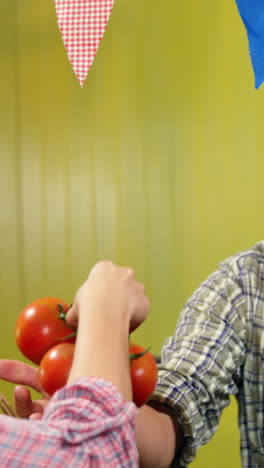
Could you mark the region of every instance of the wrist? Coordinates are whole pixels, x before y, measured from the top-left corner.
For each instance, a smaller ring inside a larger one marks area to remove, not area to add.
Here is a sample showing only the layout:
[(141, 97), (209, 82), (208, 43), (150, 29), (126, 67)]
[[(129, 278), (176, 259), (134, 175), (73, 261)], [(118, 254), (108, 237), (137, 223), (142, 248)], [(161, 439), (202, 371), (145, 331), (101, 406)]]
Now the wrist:
[(121, 300), (116, 299), (114, 303), (110, 300), (105, 298), (100, 297), (90, 302), (89, 301), (89, 305), (80, 303), (79, 306), (79, 324), (82, 323), (87, 324), (91, 322), (96, 325), (97, 321), (105, 320), (107, 323), (111, 322), (122, 323), (129, 331), (130, 318), (129, 311), (127, 305)]
[(79, 310), (79, 321), (77, 338), (73, 363), (68, 382), (75, 380), (76, 378), (94, 376), (100, 377), (113, 383), (120, 391), (127, 400), (132, 400), (132, 395), (129, 360), (129, 316), (128, 311), (119, 306), (112, 307), (111, 304), (101, 303), (97, 307), (93, 306), (93, 311), (90, 303), (89, 310)]

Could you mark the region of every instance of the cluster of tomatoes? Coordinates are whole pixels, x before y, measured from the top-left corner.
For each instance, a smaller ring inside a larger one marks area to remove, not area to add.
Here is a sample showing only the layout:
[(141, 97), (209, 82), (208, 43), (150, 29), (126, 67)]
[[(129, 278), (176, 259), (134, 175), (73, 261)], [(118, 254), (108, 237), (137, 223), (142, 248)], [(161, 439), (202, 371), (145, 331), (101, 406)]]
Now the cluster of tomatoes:
[[(54, 392), (66, 384), (68, 376), (72, 363), (77, 330), (69, 325), (66, 320), (66, 316), (69, 306), (63, 301), (57, 298), (41, 298), (31, 303), (22, 310), (16, 322), (15, 329), (15, 336), (17, 345), (24, 356), (39, 366), (39, 376), (41, 385), (45, 392), (51, 396)], [(129, 348), (130, 358), (130, 370), (133, 393), (133, 401), (138, 407), (142, 406), (153, 392), (157, 381), (157, 367), (156, 360), (150, 352), (139, 345), (131, 344)]]

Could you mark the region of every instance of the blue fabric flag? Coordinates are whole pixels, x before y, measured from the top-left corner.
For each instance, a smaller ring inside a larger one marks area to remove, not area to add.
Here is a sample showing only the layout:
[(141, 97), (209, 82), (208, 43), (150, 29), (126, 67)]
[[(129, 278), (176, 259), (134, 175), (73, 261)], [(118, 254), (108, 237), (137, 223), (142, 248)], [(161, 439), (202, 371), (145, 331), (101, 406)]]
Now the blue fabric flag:
[(249, 43), (249, 49), (250, 55), (255, 77), (255, 85), (256, 89), (260, 87), (264, 80), (264, 0), (236, 0), (237, 6), (242, 19), (246, 29)]

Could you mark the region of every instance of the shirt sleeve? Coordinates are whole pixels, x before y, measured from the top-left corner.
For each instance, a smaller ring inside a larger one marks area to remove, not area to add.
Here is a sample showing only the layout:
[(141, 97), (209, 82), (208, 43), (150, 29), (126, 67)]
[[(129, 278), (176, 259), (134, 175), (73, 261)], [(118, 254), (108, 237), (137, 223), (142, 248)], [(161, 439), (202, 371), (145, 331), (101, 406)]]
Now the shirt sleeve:
[(135, 437), (135, 419), (137, 411), (136, 406), (131, 402), (126, 402), (116, 388), (110, 383), (98, 378), (93, 377), (88, 379), (80, 379), (55, 393), (48, 405), (41, 421), (23, 420), (0, 415), (0, 466), (16, 467), (60, 468), (64, 466), (83, 468), (92, 467), (129, 467), (133, 468), (138, 466), (138, 455)]
[(245, 298), (238, 265), (234, 261), (233, 264), (222, 264), (220, 269), (210, 276), (197, 290), (184, 307), (179, 319), (174, 336), (167, 339), (162, 352), (162, 361), (159, 371), (159, 381), (150, 402), (154, 401), (161, 402), (175, 417), (182, 427), (184, 434), (184, 447), (179, 457), (174, 459), (173, 466), (186, 466), (194, 460), (198, 448), (209, 440), (217, 429), (221, 412), (229, 403), (229, 396), (238, 392), (241, 368), (245, 358), (245, 338), (246, 334), (245, 319)]

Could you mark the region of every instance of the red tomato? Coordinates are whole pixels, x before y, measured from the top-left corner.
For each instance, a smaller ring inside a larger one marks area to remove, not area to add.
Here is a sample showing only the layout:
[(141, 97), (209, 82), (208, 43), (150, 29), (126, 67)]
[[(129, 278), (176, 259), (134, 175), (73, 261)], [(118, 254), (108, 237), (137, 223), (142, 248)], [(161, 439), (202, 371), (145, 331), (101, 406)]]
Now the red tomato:
[[(42, 388), (52, 397), (53, 393), (66, 384), (69, 372), (72, 364), (74, 352), (74, 344), (68, 343), (61, 343), (48, 350), (41, 361), (39, 369), (39, 377)], [(151, 353), (147, 351), (144, 355), (140, 357), (131, 360), (130, 369), (134, 403), (139, 407), (145, 403), (154, 391), (157, 380), (157, 364), (155, 359)], [(142, 347), (135, 344), (131, 344), (129, 350), (130, 354), (139, 354), (147, 350)]]
[[(148, 399), (153, 392), (155, 388), (157, 380), (157, 364), (155, 359), (150, 352), (146, 352), (144, 355), (131, 361), (130, 368), (131, 378), (132, 382), (133, 398), (134, 403), (139, 407), (143, 405)], [(137, 354), (141, 353), (146, 350), (142, 347), (135, 344), (131, 344), (129, 350), (130, 354)]]
[(68, 343), (61, 343), (51, 348), (47, 353), (46, 353), (41, 361), (39, 369), (39, 373), (40, 383), (43, 389), (51, 396), (52, 396), (54, 392), (65, 385), (67, 381), (68, 376), (72, 363), (74, 352), (74, 344)]
[(42, 298), (32, 302), (28, 306), (23, 309), (18, 318), (15, 327), (15, 336), (17, 345), (23, 354), (29, 359), (36, 364), (39, 364), (42, 358), (49, 349), (63, 340), (71, 343), (75, 342), (75, 337), (65, 340), (63, 338), (70, 335), (74, 330), (66, 324), (65, 320), (60, 318), (60, 305), (66, 313), (69, 307), (65, 302), (57, 298)]

